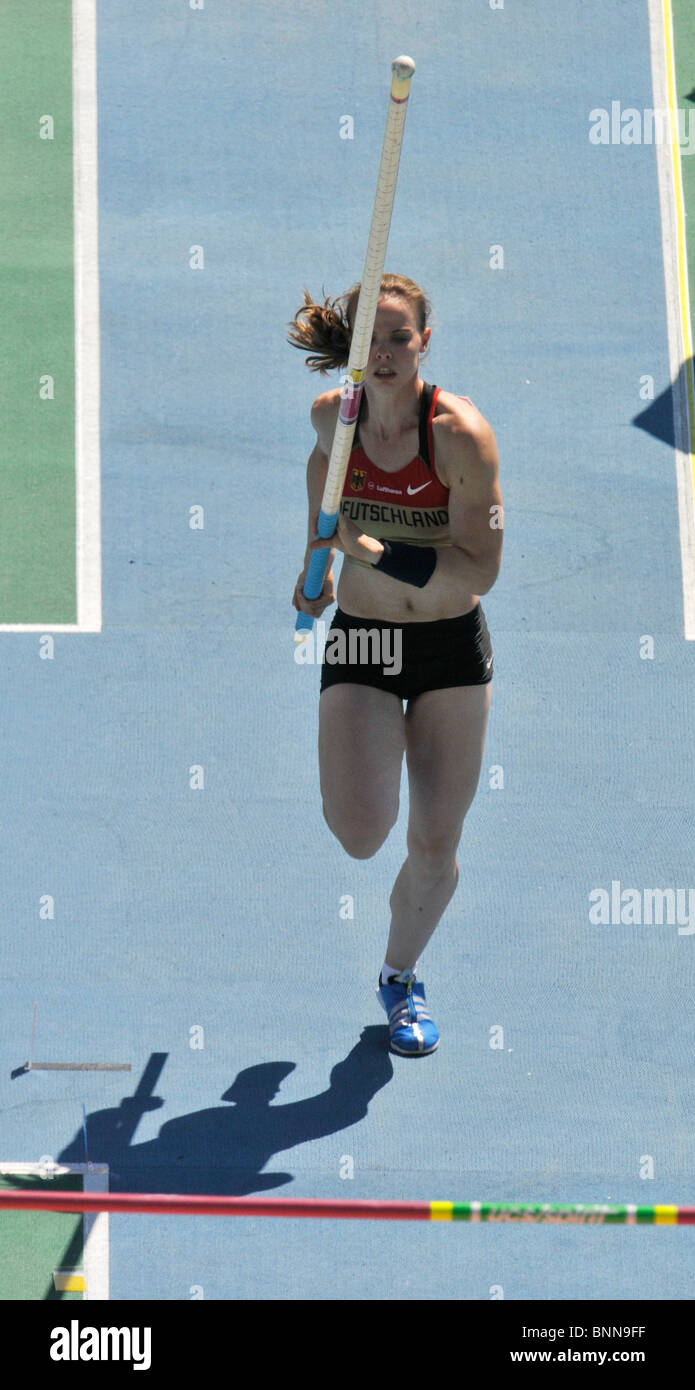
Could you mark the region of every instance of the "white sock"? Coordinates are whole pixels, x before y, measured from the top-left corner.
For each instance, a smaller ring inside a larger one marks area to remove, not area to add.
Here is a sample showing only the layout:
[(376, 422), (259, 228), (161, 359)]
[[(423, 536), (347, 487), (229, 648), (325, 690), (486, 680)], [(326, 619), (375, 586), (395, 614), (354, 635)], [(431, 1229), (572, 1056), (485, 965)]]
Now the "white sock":
[[(401, 973), (401, 971), (385, 962), (382, 967), (380, 975), (380, 984), (388, 984), (388, 978), (393, 975), (397, 975)], [(417, 967), (417, 962), (415, 968)]]

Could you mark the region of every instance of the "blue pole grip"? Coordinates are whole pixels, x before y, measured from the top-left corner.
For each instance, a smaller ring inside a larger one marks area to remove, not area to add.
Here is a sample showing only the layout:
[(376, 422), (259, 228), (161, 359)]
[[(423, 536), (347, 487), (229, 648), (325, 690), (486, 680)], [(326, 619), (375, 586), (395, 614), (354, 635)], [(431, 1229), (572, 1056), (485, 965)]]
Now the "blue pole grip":
[[(326, 548), (314, 551), (311, 556), (303, 591), (305, 598), (314, 599), (321, 595), (331, 547)], [(327, 514), (320, 510), (319, 515), (317, 533), (320, 537), (328, 539), (335, 534), (339, 513)], [(307, 633), (312, 630), (314, 620), (311, 615), (299, 611), (295, 625), (295, 631)]]

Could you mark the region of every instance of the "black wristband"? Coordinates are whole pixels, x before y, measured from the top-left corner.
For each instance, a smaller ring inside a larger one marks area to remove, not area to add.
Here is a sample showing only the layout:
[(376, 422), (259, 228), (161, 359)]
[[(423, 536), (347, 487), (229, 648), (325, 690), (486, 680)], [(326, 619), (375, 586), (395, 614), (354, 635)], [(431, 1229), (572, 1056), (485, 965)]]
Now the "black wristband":
[(402, 582), (423, 588), (431, 577), (436, 565), (436, 549), (432, 546), (418, 546), (398, 541), (389, 541), (379, 537), (384, 549), (383, 554), (373, 568)]

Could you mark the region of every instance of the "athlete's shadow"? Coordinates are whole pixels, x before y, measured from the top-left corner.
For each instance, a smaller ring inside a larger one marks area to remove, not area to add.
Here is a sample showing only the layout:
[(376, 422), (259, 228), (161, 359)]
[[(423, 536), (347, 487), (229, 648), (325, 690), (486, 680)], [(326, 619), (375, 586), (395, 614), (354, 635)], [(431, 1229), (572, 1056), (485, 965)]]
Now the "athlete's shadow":
[[(270, 1105), (283, 1081), (295, 1068), (296, 1062), (266, 1062), (242, 1070), (221, 1098), (226, 1105), (200, 1110), (163, 1123), (156, 1140), (132, 1143), (141, 1115), (161, 1107), (165, 1102), (153, 1093), (168, 1054), (152, 1054), (134, 1095), (123, 1100), (118, 1108), (94, 1112), (86, 1118), (90, 1162), (110, 1164), (112, 1190), (190, 1192), (243, 1195), (277, 1187), (293, 1181), (292, 1173), (262, 1171), (275, 1154), (353, 1126), (366, 1115), (371, 1098), (392, 1078), (393, 1070), (383, 1025), (364, 1028), (359, 1041), (344, 1060), (333, 1067), (326, 1091), (288, 1104)], [(82, 1128), (57, 1157), (60, 1162), (84, 1162), (86, 1155)]]

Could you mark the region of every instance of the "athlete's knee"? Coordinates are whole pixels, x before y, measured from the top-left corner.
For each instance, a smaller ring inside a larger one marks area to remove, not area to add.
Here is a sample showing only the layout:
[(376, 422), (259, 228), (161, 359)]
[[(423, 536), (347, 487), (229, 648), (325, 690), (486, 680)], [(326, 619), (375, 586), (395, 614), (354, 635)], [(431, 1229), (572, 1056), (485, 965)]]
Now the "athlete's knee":
[(397, 818), (398, 808), (391, 814), (381, 811), (364, 811), (360, 814), (353, 809), (342, 814), (328, 807), (324, 800), (323, 807), (324, 817), (330, 829), (350, 856), (359, 859), (371, 858), (384, 843)]
[(428, 877), (441, 878), (450, 876), (458, 882), (458, 867), (456, 858), (459, 836), (455, 840), (449, 834), (442, 834), (429, 830), (422, 832), (409, 830), (407, 838), (408, 853), (419, 873)]

